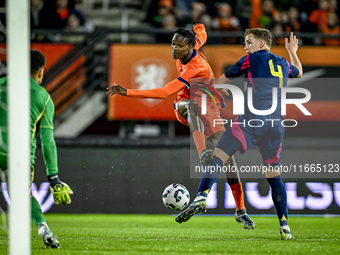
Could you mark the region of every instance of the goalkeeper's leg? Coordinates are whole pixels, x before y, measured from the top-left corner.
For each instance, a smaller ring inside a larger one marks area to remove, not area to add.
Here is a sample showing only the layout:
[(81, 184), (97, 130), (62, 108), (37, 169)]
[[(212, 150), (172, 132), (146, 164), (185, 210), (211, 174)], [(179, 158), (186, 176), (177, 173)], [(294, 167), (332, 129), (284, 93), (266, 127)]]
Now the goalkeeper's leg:
[(45, 219), (41, 210), (41, 208), (37, 200), (33, 197), (31, 197), (31, 204), (32, 216), (32, 220), (35, 226), (38, 227), (40, 223), (46, 223)]
[(34, 224), (38, 229), (38, 232), (47, 248), (60, 248), (58, 240), (56, 238), (48, 226), (41, 210), (41, 208), (37, 200), (33, 197), (31, 197), (32, 215), (32, 220)]

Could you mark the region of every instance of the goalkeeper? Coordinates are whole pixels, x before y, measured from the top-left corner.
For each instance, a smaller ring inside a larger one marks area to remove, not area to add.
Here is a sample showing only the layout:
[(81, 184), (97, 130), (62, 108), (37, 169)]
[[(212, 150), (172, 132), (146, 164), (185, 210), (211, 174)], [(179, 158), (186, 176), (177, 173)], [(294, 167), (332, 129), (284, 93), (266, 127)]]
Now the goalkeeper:
[[(31, 91), (30, 127), (31, 133), (31, 181), (33, 181), (35, 160), (36, 144), (35, 134), (37, 130), (37, 126), (40, 121), (40, 135), (42, 152), (46, 168), (47, 178), (50, 183), (50, 188), (56, 204), (71, 204), (70, 196), (73, 192), (68, 185), (60, 181), (58, 176), (57, 155), (57, 150), (53, 134), (54, 104), (49, 94), (44, 88), (40, 86), (42, 82), (44, 74), (45, 57), (39, 50), (31, 50), (31, 79), (30, 83)], [(38, 233), (42, 238), (45, 245), (49, 248), (60, 248), (58, 241), (47, 225), (39, 204), (35, 198), (31, 195), (32, 221), (38, 229)], [(8, 135), (7, 130), (7, 107), (0, 107), (0, 126), (2, 139), (0, 149), (0, 167), (3, 171), (7, 169), (7, 139)], [(7, 104), (7, 96), (6, 92), (7, 78), (5, 77), (0, 80), (0, 92), (2, 106)]]

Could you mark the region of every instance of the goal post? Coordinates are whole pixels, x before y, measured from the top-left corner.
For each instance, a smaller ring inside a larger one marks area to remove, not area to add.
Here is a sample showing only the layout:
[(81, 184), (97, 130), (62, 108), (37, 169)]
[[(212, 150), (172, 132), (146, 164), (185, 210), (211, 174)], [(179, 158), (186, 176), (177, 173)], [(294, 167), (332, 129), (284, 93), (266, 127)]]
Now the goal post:
[(31, 254), (31, 217), (29, 188), (30, 182), (30, 134), (29, 130), (30, 118), (30, 42), (29, 0), (17, 0), (15, 1), (7, 1), (7, 40), (6, 44), (7, 50), (7, 73), (8, 81), (7, 85), (8, 99), (8, 122), (9, 138), (8, 151), (9, 191), (11, 202), (9, 209), (9, 255), (26, 255)]

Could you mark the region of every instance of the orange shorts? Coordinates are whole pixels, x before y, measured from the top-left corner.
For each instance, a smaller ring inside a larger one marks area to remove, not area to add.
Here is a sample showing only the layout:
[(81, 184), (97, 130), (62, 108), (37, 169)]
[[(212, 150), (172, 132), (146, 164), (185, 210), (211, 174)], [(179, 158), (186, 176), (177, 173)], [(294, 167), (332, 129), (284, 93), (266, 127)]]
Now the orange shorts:
[[(225, 129), (224, 125), (220, 124), (215, 124), (215, 127), (214, 124), (214, 119), (220, 119), (220, 110), (221, 106), (219, 105), (216, 106), (214, 101), (212, 100), (207, 100), (207, 114), (205, 115), (201, 115), (201, 97), (194, 97), (194, 98), (190, 100), (194, 100), (198, 103), (199, 109), (199, 116), (201, 119), (203, 123), (204, 127), (204, 132), (207, 138), (208, 137), (209, 137), (216, 133), (220, 131), (225, 131)], [(187, 98), (177, 98), (175, 102), (174, 101), (175, 114), (177, 118), (178, 121), (184, 125), (188, 126), (188, 123), (186, 119), (180, 114), (178, 110), (178, 106), (179, 102)]]

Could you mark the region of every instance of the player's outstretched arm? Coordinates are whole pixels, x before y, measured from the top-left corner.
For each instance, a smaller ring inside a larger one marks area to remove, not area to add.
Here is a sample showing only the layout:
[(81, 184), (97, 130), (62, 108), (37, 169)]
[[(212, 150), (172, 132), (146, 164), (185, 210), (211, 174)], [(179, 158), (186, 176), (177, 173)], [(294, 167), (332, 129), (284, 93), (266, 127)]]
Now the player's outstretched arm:
[(122, 85), (117, 85), (115, 82), (114, 85), (110, 87), (107, 88), (107, 90), (106, 94), (111, 95), (111, 96), (115, 94), (121, 95), (123, 96), (127, 96), (127, 89), (121, 86)]
[(303, 73), (303, 71), (301, 63), (297, 55), (298, 45), (298, 40), (292, 31), (290, 34), (290, 38), (285, 38), (285, 46), (287, 51), (288, 51), (290, 59), (290, 61), (294, 66), (298, 68), (299, 72), (299, 75), (296, 77), (298, 78), (302, 77)]
[(183, 89), (186, 87), (182, 82), (177, 79), (175, 79), (164, 86), (164, 87), (146, 90), (131, 89), (127, 89), (119, 85), (115, 84), (111, 87), (107, 87), (107, 93), (105, 93), (111, 95), (117, 94), (129, 97), (136, 98), (150, 98), (161, 99), (165, 99)]

